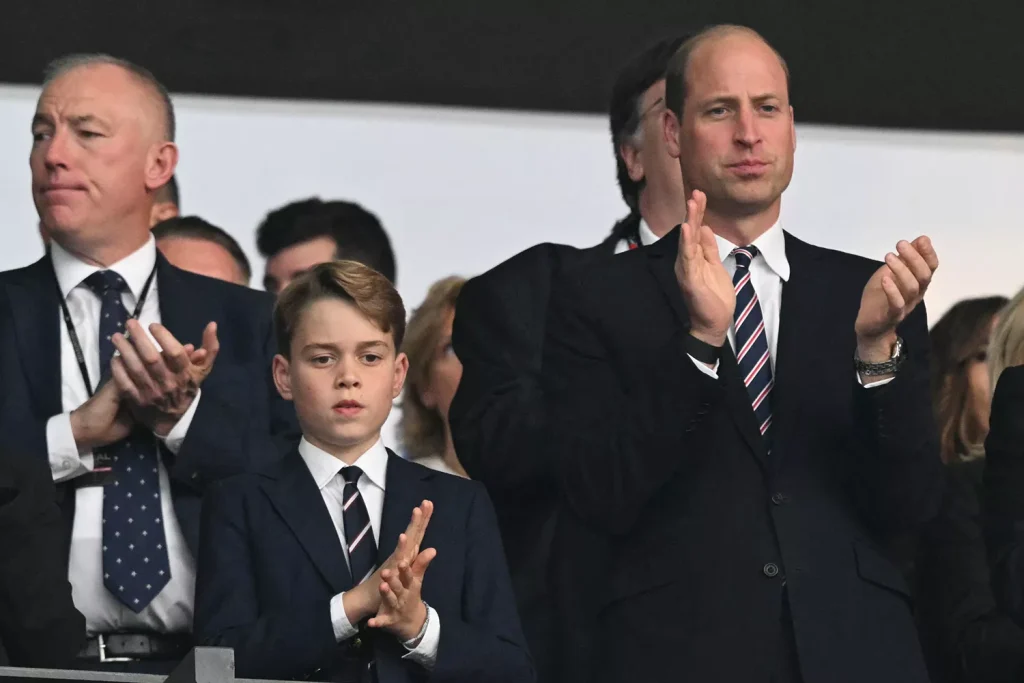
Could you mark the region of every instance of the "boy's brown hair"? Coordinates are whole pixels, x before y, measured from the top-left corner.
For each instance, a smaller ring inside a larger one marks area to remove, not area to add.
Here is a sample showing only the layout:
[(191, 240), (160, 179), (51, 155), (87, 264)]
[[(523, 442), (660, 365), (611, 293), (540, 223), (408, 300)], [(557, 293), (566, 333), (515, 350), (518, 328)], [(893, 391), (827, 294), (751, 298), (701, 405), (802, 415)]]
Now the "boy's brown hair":
[(406, 314), (402, 299), (393, 285), (387, 278), (371, 268), (354, 261), (339, 260), (320, 264), (294, 279), (279, 295), (274, 310), (274, 325), (279, 354), (290, 359), (290, 345), (302, 313), (312, 304), (323, 299), (339, 299), (350, 303), (384, 332), (392, 335), (396, 351), (401, 348), (405, 332)]

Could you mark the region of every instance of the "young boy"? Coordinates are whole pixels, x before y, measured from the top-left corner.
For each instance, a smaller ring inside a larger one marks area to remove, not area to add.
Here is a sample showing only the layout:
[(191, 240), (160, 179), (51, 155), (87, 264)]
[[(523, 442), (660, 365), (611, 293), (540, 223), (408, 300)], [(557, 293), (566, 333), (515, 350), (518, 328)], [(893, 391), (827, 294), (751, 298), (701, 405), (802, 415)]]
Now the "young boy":
[(234, 647), (237, 675), (248, 678), (399, 682), (412, 681), (533, 681), (534, 673), (523, 639), (492, 505), (481, 484), (435, 472), (400, 458), (383, 446), (379, 432), (404, 381), (409, 361), (399, 349), (406, 322), (401, 298), (387, 279), (359, 263), (340, 261), (317, 266), (289, 285), (278, 300), (274, 318), (280, 353), (274, 360), (273, 373), (280, 395), (293, 401), (304, 436), (296, 451), (264, 470), (225, 481), (211, 491), (205, 503), (197, 576), (195, 632), (200, 644)]

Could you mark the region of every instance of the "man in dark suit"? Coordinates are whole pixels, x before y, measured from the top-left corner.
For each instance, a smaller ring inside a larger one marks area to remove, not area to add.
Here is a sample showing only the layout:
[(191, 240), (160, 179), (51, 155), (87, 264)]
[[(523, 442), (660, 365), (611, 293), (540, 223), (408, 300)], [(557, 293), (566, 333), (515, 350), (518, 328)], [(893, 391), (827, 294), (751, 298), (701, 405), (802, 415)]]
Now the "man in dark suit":
[(59, 511), (54, 500), (53, 486), (46, 463), (37, 458), (6, 453), (0, 459), (0, 596), (0, 665), (31, 667), (64, 668), (72, 663), (85, 638), (84, 618), (74, 607), (67, 577), (65, 557), (65, 535)]
[(245, 677), (398, 683), (431, 680), (465, 683), (533, 681), (533, 671), (521, 632), (493, 510), (483, 485), (407, 462), (385, 448), (379, 433), (403, 384), (409, 361), (400, 352), (406, 313), (396, 290), (384, 276), (352, 260), (321, 264), (295, 280), (280, 296), (275, 315), (280, 354), (273, 363), (280, 394), (294, 401), (304, 435), (298, 447), (281, 462), (220, 484), (206, 500), (197, 594), (196, 633), (205, 644), (234, 647), (238, 674)]
[[(109, 56), (72, 57), (55, 64), (49, 73), (32, 123), (34, 141), (30, 158), (33, 198), (52, 241), (45, 257), (33, 265), (0, 274), (0, 370), (5, 381), (0, 426), (8, 447), (49, 462), (66, 522), (68, 571), (76, 605), (85, 616), (90, 639), (82, 653), (81, 666), (167, 672), (189, 648), (201, 497), (208, 483), (275, 456), (274, 436), (298, 438), (293, 409), (274, 392), (268, 368), (274, 352), (269, 296), (181, 271), (159, 256), (149, 229), (154, 193), (170, 179), (177, 161), (173, 112), (167, 93), (148, 71)], [(110, 659), (150, 660), (122, 664)]]
[(664, 76), (668, 61), (683, 39), (660, 40), (624, 66), (613, 87), (610, 106), (611, 133), (620, 188), (630, 212), (601, 244), (584, 250), (557, 244), (543, 244), (530, 248), (466, 284), (459, 296), (452, 343), (464, 371), (449, 414), (457, 454), (470, 476), (483, 482), (494, 499), (523, 624), (541, 681), (586, 680), (589, 636), (583, 605), (574, 600), (586, 591), (551, 590), (551, 579), (564, 588), (574, 588), (579, 579), (569, 564), (551, 565), (552, 541), (557, 532), (565, 561), (579, 556), (573, 550), (577, 541), (592, 553), (597, 539), (584, 540), (573, 519), (558, 520), (559, 491), (555, 458), (548, 448), (545, 425), (548, 414), (542, 388), (542, 361), (548, 303), (553, 275), (567, 264), (603, 258), (653, 242), (676, 226), (685, 213), (685, 197), (678, 164), (666, 151), (659, 117), (664, 110)]
[(862, 258), (811, 246), (782, 231), (778, 222), (782, 194), (791, 177), (795, 140), (786, 69), (778, 54), (749, 28), (709, 28), (686, 42), (672, 59), (666, 82), (666, 137), (693, 198), (688, 204), (687, 223), (654, 246), (567, 273), (553, 289), (546, 371), (552, 445), (560, 452), (564, 492), (575, 512), (612, 537), (608, 587), (592, 596), (600, 609), (597, 672), (601, 681), (927, 681), (904, 579), (879, 547), (885, 538), (930, 518), (938, 503), (942, 473), (929, 400), (927, 323), (921, 299), (938, 261), (927, 237), (901, 243), (882, 265)]

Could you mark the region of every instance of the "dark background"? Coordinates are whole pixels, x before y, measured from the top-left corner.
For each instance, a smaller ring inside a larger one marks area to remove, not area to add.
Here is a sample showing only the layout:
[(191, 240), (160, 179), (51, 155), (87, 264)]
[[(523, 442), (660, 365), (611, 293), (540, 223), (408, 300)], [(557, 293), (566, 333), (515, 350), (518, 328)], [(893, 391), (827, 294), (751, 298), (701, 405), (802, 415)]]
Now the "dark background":
[(800, 2), (715, 0), (614, 2), (607, 0), (423, 0), (412, 2), (325, 0), (179, 0), (1, 0), (0, 5), (0, 82), (39, 83), (47, 61), (67, 52), (104, 51), (148, 66), (174, 92), (291, 98), (399, 102), (550, 111), (604, 112), (608, 87), (618, 65), (653, 39), (725, 21), (744, 23), (761, 31), (786, 57), (793, 75), (793, 97), (798, 121), (870, 126), (963, 130), (1016, 131), (1024, 129), (1024, 2), (997, 0), (947, 2), (943, 0), (893, 0), (887, 3), (827, 0)]

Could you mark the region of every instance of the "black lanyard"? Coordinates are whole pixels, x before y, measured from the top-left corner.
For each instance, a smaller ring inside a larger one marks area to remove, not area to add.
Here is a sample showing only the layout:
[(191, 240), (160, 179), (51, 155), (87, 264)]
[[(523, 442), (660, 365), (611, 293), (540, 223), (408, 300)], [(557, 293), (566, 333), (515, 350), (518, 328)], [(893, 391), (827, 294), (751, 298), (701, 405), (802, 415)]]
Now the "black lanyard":
[[(51, 259), (51, 266), (64, 320), (67, 330), (85, 386), (90, 397), (95, 393), (89, 376), (87, 366), (79, 339), (63, 294)], [(130, 318), (137, 318), (140, 313), (148, 295), (151, 286), (156, 274), (156, 264), (146, 280)]]

